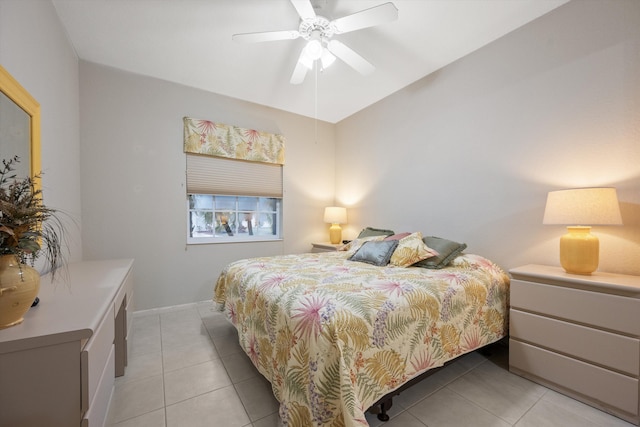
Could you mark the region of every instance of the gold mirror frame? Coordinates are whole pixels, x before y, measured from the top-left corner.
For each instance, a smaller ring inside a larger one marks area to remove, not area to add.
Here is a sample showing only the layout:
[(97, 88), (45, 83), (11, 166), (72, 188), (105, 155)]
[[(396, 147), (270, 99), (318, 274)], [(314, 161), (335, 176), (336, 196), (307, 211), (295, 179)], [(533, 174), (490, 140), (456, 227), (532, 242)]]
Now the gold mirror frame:
[[(0, 65), (0, 92), (3, 93), (27, 114), (30, 118), (30, 142), (29, 140), (30, 164), (29, 168), (32, 179), (41, 172), (40, 117), (40, 104), (21, 86), (19, 82), (12, 77), (7, 70)], [(40, 180), (35, 180), (36, 188), (40, 188)]]

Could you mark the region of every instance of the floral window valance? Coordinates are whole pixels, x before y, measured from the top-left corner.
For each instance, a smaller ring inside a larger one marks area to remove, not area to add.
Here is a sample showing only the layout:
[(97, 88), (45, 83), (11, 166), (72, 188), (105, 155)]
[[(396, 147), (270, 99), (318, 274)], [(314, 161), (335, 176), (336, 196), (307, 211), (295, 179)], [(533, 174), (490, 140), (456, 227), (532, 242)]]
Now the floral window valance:
[(285, 140), (283, 135), (270, 133), (204, 120), (184, 117), (184, 152), (252, 161), (284, 165)]

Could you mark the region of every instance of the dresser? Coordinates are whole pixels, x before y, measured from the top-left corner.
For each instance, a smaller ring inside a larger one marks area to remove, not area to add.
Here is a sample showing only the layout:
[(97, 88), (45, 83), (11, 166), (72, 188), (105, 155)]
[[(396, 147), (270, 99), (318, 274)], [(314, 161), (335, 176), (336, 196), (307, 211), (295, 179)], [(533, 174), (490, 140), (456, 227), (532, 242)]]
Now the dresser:
[(509, 363), (510, 371), (633, 423), (639, 424), (640, 332), (640, 277), (600, 272), (589, 275), (575, 275), (566, 273), (562, 268), (539, 265), (527, 265), (511, 270)]
[(23, 427), (100, 427), (104, 425), (113, 390), (115, 375), (123, 375), (127, 360), (127, 338), (130, 322), (126, 321), (133, 308), (132, 259), (70, 263), (66, 272), (59, 269), (55, 283), (48, 274), (41, 278), (40, 303), (27, 312), (23, 323), (0, 331), (0, 426)]

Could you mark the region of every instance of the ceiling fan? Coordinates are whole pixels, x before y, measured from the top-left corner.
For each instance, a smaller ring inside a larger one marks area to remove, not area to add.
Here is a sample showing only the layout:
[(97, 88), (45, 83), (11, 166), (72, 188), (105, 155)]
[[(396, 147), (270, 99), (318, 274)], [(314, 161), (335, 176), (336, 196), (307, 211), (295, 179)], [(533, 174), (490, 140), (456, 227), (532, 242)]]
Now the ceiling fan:
[(320, 60), (323, 68), (327, 68), (337, 57), (363, 75), (368, 75), (374, 71), (375, 67), (360, 55), (341, 42), (332, 37), (337, 34), (341, 34), (396, 20), (398, 16), (398, 11), (394, 4), (389, 2), (342, 17), (331, 21), (325, 17), (316, 14), (311, 0), (290, 0), (300, 17), (301, 21), (297, 30), (287, 30), (237, 34), (233, 35), (232, 40), (249, 43), (304, 38), (307, 42), (300, 55), (290, 80), (291, 84), (299, 84), (303, 82), (308, 70), (312, 69), (316, 60)]

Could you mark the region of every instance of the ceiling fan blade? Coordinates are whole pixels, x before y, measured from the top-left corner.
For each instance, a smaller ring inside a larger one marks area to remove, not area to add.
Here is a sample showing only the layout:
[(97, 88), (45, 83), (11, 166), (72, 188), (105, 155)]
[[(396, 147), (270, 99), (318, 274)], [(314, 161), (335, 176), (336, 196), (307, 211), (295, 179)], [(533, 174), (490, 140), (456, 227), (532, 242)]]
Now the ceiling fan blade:
[(301, 84), (304, 80), (306, 75), (309, 68), (304, 64), (302, 59), (305, 54), (304, 49), (303, 49), (297, 62), (294, 70), (291, 77), (290, 82), (292, 84)]
[(357, 30), (396, 20), (398, 17), (398, 10), (393, 3), (389, 3), (384, 4), (354, 13), (332, 21), (335, 28), (335, 33), (339, 34)]
[(361, 74), (364, 75), (368, 75), (375, 71), (375, 67), (360, 55), (347, 46), (337, 40), (332, 40), (328, 43), (327, 47), (330, 52), (353, 68)]
[(294, 7), (302, 19), (303, 20), (317, 17), (310, 0), (290, 0)]
[(261, 32), (254, 33), (250, 33), (234, 34), (231, 38), (235, 41), (247, 43), (264, 42), (268, 41), (289, 40), (298, 38), (301, 34), (296, 30), (285, 30), (281, 31)]

